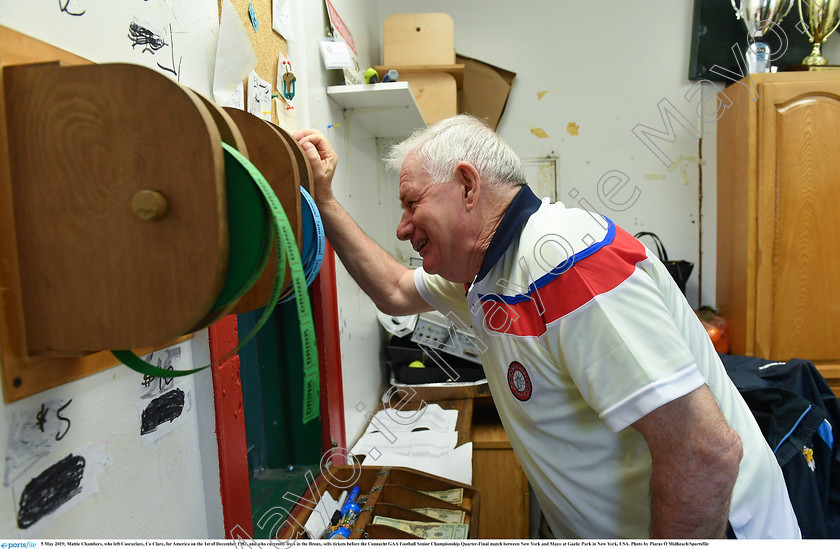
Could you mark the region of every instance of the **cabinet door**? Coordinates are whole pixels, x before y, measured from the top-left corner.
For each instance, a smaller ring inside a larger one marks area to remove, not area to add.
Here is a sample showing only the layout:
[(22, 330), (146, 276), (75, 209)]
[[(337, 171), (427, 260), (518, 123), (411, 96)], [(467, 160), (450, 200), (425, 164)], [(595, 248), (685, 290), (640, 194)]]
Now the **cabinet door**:
[(512, 449), (508, 448), (476, 448), (473, 453), (473, 485), (480, 491), (481, 499), (478, 534), (479, 539), (527, 539), (529, 535), (529, 488), (527, 480)]
[(795, 357), (819, 361), (840, 359), (840, 255), (840, 217), (837, 211), (840, 197), (840, 80), (816, 82), (776, 82), (759, 85), (758, 216), (758, 236), (756, 293), (756, 355), (780, 361)]

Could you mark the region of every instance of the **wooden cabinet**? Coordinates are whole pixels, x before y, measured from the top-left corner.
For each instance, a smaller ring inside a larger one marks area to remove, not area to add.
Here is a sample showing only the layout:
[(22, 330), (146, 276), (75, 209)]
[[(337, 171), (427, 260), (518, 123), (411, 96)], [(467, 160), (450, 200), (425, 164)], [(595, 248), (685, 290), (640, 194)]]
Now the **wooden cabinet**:
[(719, 96), (723, 105), (729, 105), (718, 122), (717, 304), (729, 324), (733, 353), (778, 360), (801, 358), (814, 361), (837, 395), (840, 391), (840, 217), (837, 210), (840, 200), (840, 74), (828, 72), (757, 74), (727, 87)]
[(430, 404), (436, 404), (447, 410), (458, 410), (456, 429), (458, 433), (457, 447), (469, 441), (473, 444), (472, 465), (472, 486), (479, 495), (481, 504), (478, 510), (477, 530), (471, 528), (470, 537), (482, 539), (526, 539), (530, 537), (530, 493), (528, 481), (516, 457), (486, 386), (470, 396), (453, 397), (450, 389), (418, 388), (411, 400), (404, 403), (399, 409), (409, 411)]
[(491, 399), (477, 399), (474, 406), (471, 436), (473, 447), (473, 486), (481, 493), (482, 505), (479, 512), (478, 539), (529, 539), (529, 487), (527, 479), (516, 457)]

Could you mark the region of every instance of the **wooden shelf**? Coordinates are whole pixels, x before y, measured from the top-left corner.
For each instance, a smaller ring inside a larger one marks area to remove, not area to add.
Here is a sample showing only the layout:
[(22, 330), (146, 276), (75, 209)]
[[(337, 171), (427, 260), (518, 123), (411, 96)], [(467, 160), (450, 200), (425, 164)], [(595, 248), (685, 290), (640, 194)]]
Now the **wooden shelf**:
[(410, 135), (413, 131), (427, 126), (407, 82), (390, 82), (388, 83), (329, 86), (326, 93), (345, 110), (346, 123), (349, 123), (351, 118), (355, 118), (359, 123), (377, 137), (401, 138)]
[(400, 75), (405, 75), (418, 73), (443, 72), (450, 74), (455, 78), (457, 89), (462, 89), (463, 85), (465, 66), (464, 64), (451, 64), (447, 65), (378, 65), (374, 67), (379, 75), (380, 79), (384, 77), (388, 70), (393, 69), (397, 70)]

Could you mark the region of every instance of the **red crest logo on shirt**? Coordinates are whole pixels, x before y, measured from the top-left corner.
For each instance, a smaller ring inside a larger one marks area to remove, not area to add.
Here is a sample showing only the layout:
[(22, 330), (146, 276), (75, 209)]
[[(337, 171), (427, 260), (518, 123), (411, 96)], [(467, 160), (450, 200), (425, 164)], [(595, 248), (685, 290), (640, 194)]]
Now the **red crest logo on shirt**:
[(513, 395), (520, 401), (527, 401), (531, 397), (532, 391), (532, 386), (530, 378), (526, 370), (522, 364), (514, 360), (508, 367), (507, 376), (509, 387)]

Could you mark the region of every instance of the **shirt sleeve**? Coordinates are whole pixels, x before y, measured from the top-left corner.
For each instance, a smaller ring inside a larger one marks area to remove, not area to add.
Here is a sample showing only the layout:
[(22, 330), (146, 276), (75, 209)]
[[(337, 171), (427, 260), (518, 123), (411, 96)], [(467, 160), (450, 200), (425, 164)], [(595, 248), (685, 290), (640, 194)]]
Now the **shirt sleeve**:
[(423, 299), (432, 307), (445, 315), (455, 314), (462, 324), (468, 326), (472, 324), (466, 299), (466, 289), (463, 284), (451, 282), (439, 276), (426, 273), (422, 267), (415, 269), (414, 276), (415, 286)]
[(599, 415), (613, 432), (618, 432), (657, 408), (698, 388), (705, 383), (684, 336), (679, 331), (673, 317), (655, 283), (644, 271), (636, 269), (635, 273), (609, 292), (599, 295), (560, 320), (553, 340), (549, 342), (557, 359), (567, 370), (584, 399)]

